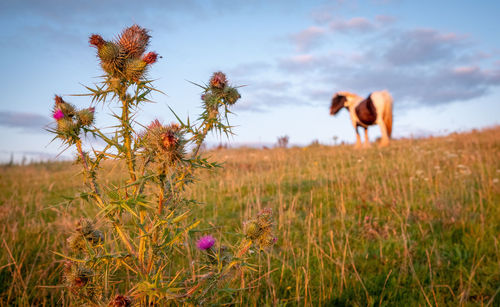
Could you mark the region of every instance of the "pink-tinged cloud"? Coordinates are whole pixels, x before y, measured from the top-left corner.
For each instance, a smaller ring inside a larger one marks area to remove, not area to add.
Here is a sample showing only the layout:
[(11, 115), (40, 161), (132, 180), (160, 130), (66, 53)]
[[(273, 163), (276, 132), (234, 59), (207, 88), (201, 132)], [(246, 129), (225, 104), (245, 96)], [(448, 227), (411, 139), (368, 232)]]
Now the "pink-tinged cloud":
[(378, 15), (375, 17), (375, 21), (381, 25), (388, 25), (393, 24), (397, 20), (395, 17), (387, 15)]
[(480, 70), (479, 67), (475, 66), (463, 66), (459, 67), (455, 67), (453, 70), (454, 73), (458, 75), (465, 75), (477, 72)]
[(355, 17), (348, 20), (336, 20), (331, 22), (329, 26), (330, 30), (337, 32), (354, 32), (352, 31), (361, 32), (368, 32), (374, 30), (376, 27), (372, 22), (365, 18), (361, 17)]
[(306, 51), (317, 45), (321, 43), (321, 39), (323, 38), (327, 31), (323, 28), (315, 26), (312, 26), (298, 33), (291, 36), (292, 41), (294, 42), (298, 51)]

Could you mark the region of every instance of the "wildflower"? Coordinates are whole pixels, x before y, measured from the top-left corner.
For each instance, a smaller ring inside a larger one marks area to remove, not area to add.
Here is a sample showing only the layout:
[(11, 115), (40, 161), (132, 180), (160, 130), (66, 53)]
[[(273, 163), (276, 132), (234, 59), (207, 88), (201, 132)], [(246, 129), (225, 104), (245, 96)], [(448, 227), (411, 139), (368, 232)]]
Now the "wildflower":
[(143, 57), (143, 61), (147, 63), (148, 64), (152, 64), (156, 62), (157, 60), (158, 54), (154, 52), (149, 52)]
[(61, 110), (63, 114), (64, 115), (68, 117), (72, 117), (74, 116), (76, 111), (74, 106), (64, 101), (61, 96), (55, 95), (54, 102), (55, 100), (55, 109)]
[(201, 250), (207, 250), (211, 248), (214, 244), (215, 243), (215, 239), (212, 236), (208, 235), (200, 238), (197, 243), (197, 247)]
[(227, 84), (227, 80), (225, 74), (219, 71), (220, 72), (215, 72), (210, 80), (210, 86), (215, 87), (213, 88), (223, 89)]
[(64, 113), (59, 109), (56, 109), (53, 114), (53, 118), (57, 121), (58, 121), (64, 117)]
[(178, 140), (173, 131), (168, 131), (166, 132), (161, 134), (162, 143), (165, 148), (169, 148), (174, 147)]
[(105, 44), (105, 41), (101, 36), (97, 34), (94, 34), (90, 36), (89, 41), (90, 45), (92, 45), (98, 48)]

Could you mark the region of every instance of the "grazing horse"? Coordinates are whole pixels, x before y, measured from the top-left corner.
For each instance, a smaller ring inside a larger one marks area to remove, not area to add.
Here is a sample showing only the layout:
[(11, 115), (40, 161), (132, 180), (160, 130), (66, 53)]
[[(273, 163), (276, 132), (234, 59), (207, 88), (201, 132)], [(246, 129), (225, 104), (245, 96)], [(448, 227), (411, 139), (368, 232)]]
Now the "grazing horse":
[(333, 96), (329, 114), (334, 115), (340, 111), (343, 107), (347, 108), (349, 111), (352, 123), (355, 130), (357, 139), (355, 147), (358, 148), (361, 146), (361, 139), (358, 130), (359, 125), (365, 129), (365, 146), (369, 147), (368, 131), (367, 133), (368, 126), (377, 124), (380, 127), (382, 135), (380, 146), (388, 146), (392, 131), (392, 104), (393, 100), (390, 94), (385, 90), (373, 92), (365, 99), (355, 94), (347, 92), (338, 92)]

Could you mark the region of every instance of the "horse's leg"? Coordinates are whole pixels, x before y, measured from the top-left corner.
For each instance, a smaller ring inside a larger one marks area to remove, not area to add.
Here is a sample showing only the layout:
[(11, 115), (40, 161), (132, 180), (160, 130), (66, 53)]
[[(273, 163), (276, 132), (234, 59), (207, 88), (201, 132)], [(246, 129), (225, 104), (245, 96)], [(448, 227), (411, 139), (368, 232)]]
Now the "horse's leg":
[(370, 147), (370, 145), (368, 135), (368, 128), (364, 128), (365, 136), (365, 141), (364, 146), (366, 147)]
[(356, 141), (355, 148), (360, 148), (361, 146), (361, 139), (360, 135), (358, 131), (358, 127), (355, 123), (354, 127), (356, 134)]
[(377, 122), (381, 130), (381, 141), (379, 145), (380, 147), (384, 147), (389, 145), (389, 139), (387, 129), (383, 120), (381, 120)]

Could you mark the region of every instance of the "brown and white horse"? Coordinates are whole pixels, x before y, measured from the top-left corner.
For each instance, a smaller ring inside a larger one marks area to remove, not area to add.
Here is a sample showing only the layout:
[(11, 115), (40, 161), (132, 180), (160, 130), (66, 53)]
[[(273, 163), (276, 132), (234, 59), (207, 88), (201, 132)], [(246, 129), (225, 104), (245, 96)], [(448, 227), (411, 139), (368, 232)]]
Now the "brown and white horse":
[(384, 90), (373, 92), (365, 99), (355, 94), (347, 92), (338, 92), (333, 96), (329, 114), (334, 115), (340, 111), (343, 107), (347, 108), (349, 111), (352, 123), (355, 130), (357, 139), (355, 147), (357, 148), (361, 146), (361, 138), (358, 131), (359, 125), (365, 129), (365, 146), (369, 146), (368, 131), (367, 133), (368, 126), (378, 124), (382, 134), (380, 146), (388, 146), (392, 131), (392, 122), (393, 118), (392, 111), (392, 106), (393, 100), (388, 91)]

